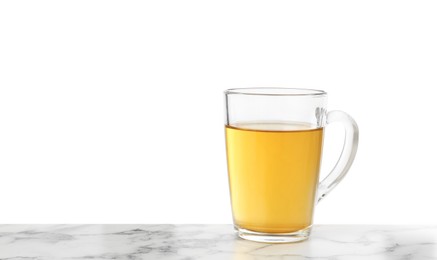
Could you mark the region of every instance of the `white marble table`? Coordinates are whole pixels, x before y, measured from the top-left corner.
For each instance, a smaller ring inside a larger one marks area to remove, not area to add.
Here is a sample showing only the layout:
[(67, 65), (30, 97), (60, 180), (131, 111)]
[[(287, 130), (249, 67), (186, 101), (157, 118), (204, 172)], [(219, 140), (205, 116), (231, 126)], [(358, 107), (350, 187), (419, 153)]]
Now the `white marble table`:
[(265, 244), (247, 241), (237, 238), (231, 225), (140, 225), (0, 225), (0, 260), (38, 260), (61, 259), (78, 260), (91, 259), (95, 260), (106, 259), (166, 259), (170, 260), (175, 259), (185, 260), (194, 259), (230, 259), (237, 260), (314, 259), (344, 260), (367, 259), (437, 259), (437, 226), (378, 226), (356, 225), (324, 225), (314, 226), (311, 238), (307, 241), (294, 244)]

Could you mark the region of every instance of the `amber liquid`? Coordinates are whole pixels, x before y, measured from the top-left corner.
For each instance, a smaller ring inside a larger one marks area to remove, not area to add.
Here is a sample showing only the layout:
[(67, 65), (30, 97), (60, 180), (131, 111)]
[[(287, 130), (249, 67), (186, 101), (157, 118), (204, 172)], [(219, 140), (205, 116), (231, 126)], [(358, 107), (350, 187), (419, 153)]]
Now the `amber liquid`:
[(228, 169), (234, 222), (237, 227), (257, 232), (274, 233), (290, 233), (309, 227), (312, 223), (313, 208), (315, 201), (315, 195), (318, 183), (323, 137), (323, 128), (311, 129), (311, 126), (300, 124), (270, 123), (244, 123), (234, 127), (226, 126), (226, 138)]

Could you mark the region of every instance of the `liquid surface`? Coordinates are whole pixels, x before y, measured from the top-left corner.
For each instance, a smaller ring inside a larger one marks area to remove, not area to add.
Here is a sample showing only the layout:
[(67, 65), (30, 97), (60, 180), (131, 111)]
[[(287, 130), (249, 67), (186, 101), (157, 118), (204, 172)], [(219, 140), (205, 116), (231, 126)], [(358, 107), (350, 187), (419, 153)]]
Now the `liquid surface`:
[(311, 225), (316, 189), (318, 182), (323, 135), (323, 128), (314, 128), (308, 125), (295, 123), (269, 123), (256, 122), (238, 124), (234, 127), (226, 126), (226, 139), (228, 167), (234, 222), (238, 227), (258, 232), (279, 233), (286, 233), (301, 230)]

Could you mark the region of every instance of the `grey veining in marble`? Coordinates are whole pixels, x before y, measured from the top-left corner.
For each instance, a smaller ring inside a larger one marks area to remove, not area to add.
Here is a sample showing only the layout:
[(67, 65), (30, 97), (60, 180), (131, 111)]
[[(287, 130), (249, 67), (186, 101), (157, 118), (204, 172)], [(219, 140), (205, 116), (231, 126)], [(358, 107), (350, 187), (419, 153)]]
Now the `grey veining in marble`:
[(128, 259), (132, 260), (143, 259), (193, 260), (197, 259), (268, 260), (282, 259), (286, 260), (317, 259), (340, 260), (373, 259), (398, 259), (402, 260), (415, 259), (437, 259), (437, 226), (378, 226), (356, 225), (324, 225), (314, 226), (310, 239), (304, 242), (292, 244), (265, 244), (247, 241), (237, 238), (231, 225), (0, 225), (0, 260), (45, 260), (58, 259), (79, 260)]

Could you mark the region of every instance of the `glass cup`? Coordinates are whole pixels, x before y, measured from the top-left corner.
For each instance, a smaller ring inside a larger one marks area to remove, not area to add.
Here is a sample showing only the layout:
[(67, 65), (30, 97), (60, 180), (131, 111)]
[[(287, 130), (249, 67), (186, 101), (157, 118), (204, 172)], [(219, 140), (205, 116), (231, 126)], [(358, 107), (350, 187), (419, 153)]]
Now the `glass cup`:
[[(311, 230), (315, 202), (320, 201), (342, 180), (352, 164), (357, 150), (358, 140), (358, 128), (356, 122), (347, 114), (341, 111), (326, 111), (327, 93), (321, 90), (285, 88), (246, 88), (225, 90), (225, 100), (226, 116), (225, 120), (226, 144), (228, 171), (234, 226), (241, 238), (261, 242), (281, 243), (302, 241), (308, 238)], [(333, 170), (319, 183), (319, 173), (322, 151), (324, 126), (336, 122), (343, 124), (345, 131), (343, 150)]]

